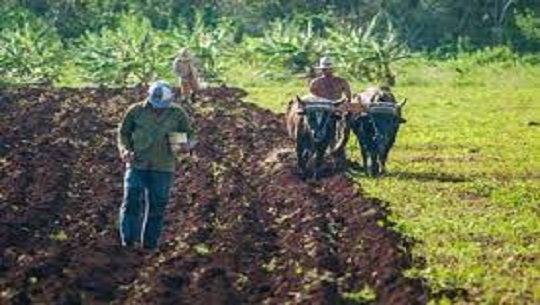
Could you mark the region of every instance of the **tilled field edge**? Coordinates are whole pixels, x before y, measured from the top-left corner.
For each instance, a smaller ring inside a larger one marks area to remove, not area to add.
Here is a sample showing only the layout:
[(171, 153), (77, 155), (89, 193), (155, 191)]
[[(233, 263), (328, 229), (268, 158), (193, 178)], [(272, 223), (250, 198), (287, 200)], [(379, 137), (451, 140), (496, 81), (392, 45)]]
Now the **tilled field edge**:
[[(162, 248), (154, 254), (119, 247), (116, 220), (122, 193), (123, 164), (118, 160), (115, 144), (115, 129), (127, 106), (144, 98), (145, 88), (115, 89), (53, 89), (19, 88), (0, 91), (0, 186), (0, 292), (0, 303), (15, 304), (41, 303), (60, 304), (350, 304), (358, 303), (389, 304), (426, 304), (429, 297), (429, 288), (423, 280), (409, 278), (403, 273), (413, 265), (408, 247), (401, 236), (384, 225), (387, 215), (378, 201), (364, 198), (353, 182), (338, 172), (318, 182), (304, 182), (296, 172), (291, 141), (287, 139), (282, 117), (241, 100), (242, 90), (227, 88), (206, 89), (197, 103), (185, 105), (191, 116), (201, 142), (193, 156), (186, 157), (178, 169), (171, 203), (168, 208)], [(358, 297), (356, 302), (343, 296), (362, 290), (371, 291), (370, 297)]]

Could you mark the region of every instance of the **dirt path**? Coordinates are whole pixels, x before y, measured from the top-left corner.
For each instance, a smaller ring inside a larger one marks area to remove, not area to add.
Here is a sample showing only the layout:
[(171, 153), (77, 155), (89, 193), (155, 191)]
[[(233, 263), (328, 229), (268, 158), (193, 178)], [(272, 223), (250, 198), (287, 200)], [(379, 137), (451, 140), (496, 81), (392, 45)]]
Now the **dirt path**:
[(295, 171), (294, 158), (280, 116), (239, 100), (242, 92), (236, 90), (214, 89), (204, 92), (203, 101), (187, 107), (194, 120), (201, 143), (195, 155), (186, 159), (178, 170), (173, 199), (168, 208), (163, 246), (157, 255), (150, 256), (140, 251), (129, 252), (118, 246), (115, 223), (122, 192), (122, 168), (115, 151), (115, 127), (128, 105), (143, 98), (144, 90), (140, 89), (66, 90), (16, 89), (0, 92), (0, 198), (0, 303), (15, 304), (41, 303), (75, 304), (356, 304), (344, 295), (361, 291), (370, 292), (357, 300), (377, 304), (423, 304), (427, 302), (428, 288), (422, 281), (407, 278), (403, 272), (411, 266), (411, 258), (401, 237), (386, 227), (386, 212), (377, 201), (365, 199), (352, 182), (342, 175), (334, 175), (317, 183), (301, 181)]

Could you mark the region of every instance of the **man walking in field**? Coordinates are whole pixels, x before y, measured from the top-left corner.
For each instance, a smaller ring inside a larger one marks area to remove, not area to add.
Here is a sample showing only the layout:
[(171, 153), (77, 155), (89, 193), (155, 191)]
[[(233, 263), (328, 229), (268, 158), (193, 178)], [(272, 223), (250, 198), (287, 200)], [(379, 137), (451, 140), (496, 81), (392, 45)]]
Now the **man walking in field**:
[[(171, 103), (173, 96), (173, 89), (165, 82), (159, 81), (152, 84), (149, 89), (149, 95), (146, 101), (132, 105), (127, 111), (119, 127), (118, 134), (118, 146), (121, 158), (126, 164), (126, 170), (124, 180), (124, 198), (120, 209), (119, 222), (121, 242), (125, 246), (132, 246), (136, 243), (141, 243), (142, 247), (153, 250), (157, 248), (160, 235), (162, 231), (165, 208), (169, 200), (171, 186), (173, 182), (176, 158), (179, 153), (190, 151), (187, 139), (191, 132), (188, 116), (182, 108)], [(178, 141), (178, 136), (184, 139)]]
[(352, 96), (350, 86), (348, 82), (343, 78), (334, 75), (333, 67), (333, 63), (329, 57), (322, 57), (319, 62), (319, 66), (315, 68), (320, 69), (321, 75), (310, 82), (310, 93), (316, 96), (331, 100), (338, 100), (345, 96), (350, 103)]
[(179, 51), (175, 60), (173, 64), (173, 72), (177, 75), (179, 79), (181, 92), (184, 98), (190, 97), (193, 102), (196, 94), (200, 88), (199, 81), (199, 75), (196, 67), (194, 61), (193, 57), (187, 48), (184, 48)]

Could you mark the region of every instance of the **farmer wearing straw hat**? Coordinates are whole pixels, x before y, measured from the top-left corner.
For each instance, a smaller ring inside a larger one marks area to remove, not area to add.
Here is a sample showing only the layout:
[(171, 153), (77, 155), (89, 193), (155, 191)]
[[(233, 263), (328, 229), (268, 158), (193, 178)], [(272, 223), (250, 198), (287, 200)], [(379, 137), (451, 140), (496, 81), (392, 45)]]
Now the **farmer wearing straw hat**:
[(192, 55), (187, 48), (183, 48), (178, 52), (173, 64), (173, 69), (174, 73), (178, 76), (180, 84), (181, 93), (183, 98), (191, 97), (192, 101), (194, 100), (195, 96), (198, 91), (200, 87), (198, 80), (199, 80), (199, 75), (194, 63), (194, 59)]
[(344, 94), (348, 101), (350, 101), (352, 96), (350, 86), (348, 82), (343, 78), (334, 75), (333, 66), (332, 60), (328, 57), (322, 57), (319, 62), (319, 67), (315, 67), (321, 71), (321, 76), (318, 77), (311, 81), (309, 86), (311, 94), (320, 97), (331, 100), (340, 100)]
[(352, 95), (349, 83), (343, 78), (334, 75), (332, 60), (328, 57), (322, 57), (319, 62), (317, 69), (320, 70), (321, 75), (310, 82), (309, 88), (311, 93), (315, 99), (322, 98), (322, 99), (336, 101), (341, 99), (344, 95), (348, 102), (339, 107), (344, 111), (343, 116), (336, 123), (336, 129), (335, 150), (333, 154), (337, 157), (338, 163), (338, 167), (345, 167), (347, 163), (345, 148), (349, 137), (349, 127), (347, 123), (347, 108), (351, 105), (350, 103)]
[[(127, 111), (118, 129), (118, 146), (121, 158), (126, 164), (126, 169), (124, 181), (124, 198), (120, 209), (119, 220), (120, 234), (122, 245), (132, 246), (139, 241), (145, 249), (156, 249), (163, 225), (163, 219), (166, 206), (169, 200), (169, 192), (173, 181), (177, 154), (187, 152), (191, 149), (187, 141), (191, 131), (189, 120), (185, 111), (179, 106), (172, 104), (173, 90), (166, 82), (159, 81), (153, 83), (149, 88), (147, 101), (132, 105)], [(171, 145), (171, 138), (177, 135), (182, 135), (184, 139), (183, 143)]]

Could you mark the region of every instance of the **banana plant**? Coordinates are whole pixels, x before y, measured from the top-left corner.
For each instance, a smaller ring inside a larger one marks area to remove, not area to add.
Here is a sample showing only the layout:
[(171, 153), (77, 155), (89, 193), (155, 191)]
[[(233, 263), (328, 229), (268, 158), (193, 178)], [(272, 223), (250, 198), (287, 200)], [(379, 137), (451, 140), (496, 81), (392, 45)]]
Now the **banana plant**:
[(169, 33), (153, 29), (148, 19), (126, 15), (121, 21), (119, 29), (104, 29), (98, 33), (87, 33), (78, 45), (79, 55), (76, 63), (86, 72), (86, 80), (98, 83), (109, 83), (115, 85), (146, 83), (170, 71), (170, 60), (167, 55), (174, 52), (172, 43)]
[(380, 14), (374, 17), (366, 27), (351, 28), (343, 30), (337, 29), (330, 30), (330, 34), (331, 48), (330, 53), (337, 57), (347, 73), (355, 78), (366, 81), (384, 83), (390, 85), (394, 85), (395, 79), (391, 66), (395, 62), (408, 57), (409, 53), (407, 47), (399, 41), (395, 30), (392, 24), (387, 17), (386, 24), (380, 27)]
[(10, 82), (28, 82), (32, 83), (37, 82), (51, 83), (58, 79), (63, 65), (64, 53), (63, 55), (64, 47), (59, 37), (53, 29), (44, 24), (36, 22), (31, 23), (27, 21), (20, 27), (12, 29), (8, 28), (4, 29), (0, 32), (0, 73), (4, 79)]
[(307, 70), (324, 52), (326, 47), (321, 37), (313, 32), (311, 22), (304, 28), (294, 24), (288, 24), (284, 21), (276, 21), (270, 28), (264, 38), (260, 39), (259, 45), (253, 50), (259, 54), (261, 59), (263, 59), (266, 66), (270, 68), (282, 68), (294, 73), (303, 72)]

